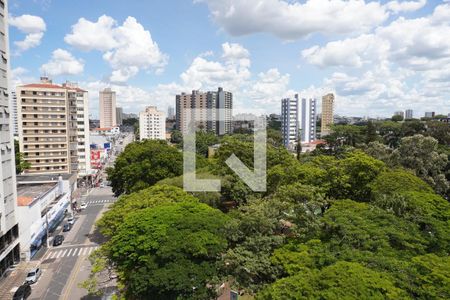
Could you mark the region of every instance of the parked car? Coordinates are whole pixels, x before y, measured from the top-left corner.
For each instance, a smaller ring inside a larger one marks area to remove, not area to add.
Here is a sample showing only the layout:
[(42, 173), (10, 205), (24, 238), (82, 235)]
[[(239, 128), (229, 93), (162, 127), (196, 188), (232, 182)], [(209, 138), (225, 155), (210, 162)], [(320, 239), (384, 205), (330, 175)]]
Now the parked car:
[(103, 182), (101, 183), (100, 184), (100, 188), (104, 188), (105, 187), (105, 183)]
[(62, 235), (56, 235), (53, 241), (53, 246), (58, 246), (62, 244), (64, 240), (64, 236)]
[(86, 209), (87, 208), (87, 204), (84, 202), (82, 202), (80, 206), (80, 209)]
[(31, 286), (27, 283), (25, 283), (17, 289), (13, 297), (13, 300), (20, 300), (27, 299), (31, 294)]
[(67, 221), (69, 223), (67, 224), (73, 225), (75, 221), (74, 217), (69, 217)]
[(67, 232), (71, 230), (72, 226), (70, 223), (65, 223), (67, 224), (64, 224), (63, 228), (63, 232)]
[(31, 284), (37, 282), (37, 281), (41, 275), (41, 270), (40, 268), (36, 268), (31, 270), (30, 270), (28, 274), (27, 275), (25, 282)]

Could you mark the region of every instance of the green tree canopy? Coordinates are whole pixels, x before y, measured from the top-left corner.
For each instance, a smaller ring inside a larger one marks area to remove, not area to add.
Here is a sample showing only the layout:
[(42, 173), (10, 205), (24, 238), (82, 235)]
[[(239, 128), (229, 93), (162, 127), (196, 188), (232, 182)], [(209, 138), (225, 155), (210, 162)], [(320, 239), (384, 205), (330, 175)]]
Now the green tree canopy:
[(224, 230), (224, 226), (229, 218), (221, 212), (204, 204), (192, 202), (181, 202), (164, 204), (151, 208), (147, 208), (128, 214), (106, 245), (108, 258), (115, 264), (120, 280), (124, 285), (126, 298), (143, 299), (208, 299), (214, 296), (215, 290), (209, 286), (217, 275), (217, 269), (216, 262), (219, 256), (227, 247)]
[(113, 168), (107, 169), (108, 178), (111, 182), (111, 185), (116, 196), (124, 193), (128, 194), (151, 186), (161, 179), (181, 175), (183, 166), (183, 162), (182, 153), (175, 148), (168, 145), (166, 141), (152, 140), (143, 140), (145, 141), (130, 143), (125, 149), (117, 158)]

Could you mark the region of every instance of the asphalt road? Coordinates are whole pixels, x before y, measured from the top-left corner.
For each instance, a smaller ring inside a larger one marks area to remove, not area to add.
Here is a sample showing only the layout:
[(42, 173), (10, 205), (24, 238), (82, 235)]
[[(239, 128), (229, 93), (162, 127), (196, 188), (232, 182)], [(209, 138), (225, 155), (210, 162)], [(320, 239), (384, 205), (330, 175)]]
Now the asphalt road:
[(40, 257), (43, 274), (37, 283), (32, 286), (32, 294), (30, 299), (44, 299), (48, 300), (67, 299), (87, 299), (87, 294), (85, 290), (78, 287), (78, 284), (88, 278), (90, 270), (90, 265), (88, 257), (101, 243), (100, 236), (94, 232), (95, 228), (95, 222), (107, 208), (115, 199), (110, 188), (94, 188), (84, 201), (87, 203), (87, 208), (75, 216), (76, 221), (71, 231), (65, 233), (65, 240), (61, 246), (54, 247), (50, 247), (47, 252)]

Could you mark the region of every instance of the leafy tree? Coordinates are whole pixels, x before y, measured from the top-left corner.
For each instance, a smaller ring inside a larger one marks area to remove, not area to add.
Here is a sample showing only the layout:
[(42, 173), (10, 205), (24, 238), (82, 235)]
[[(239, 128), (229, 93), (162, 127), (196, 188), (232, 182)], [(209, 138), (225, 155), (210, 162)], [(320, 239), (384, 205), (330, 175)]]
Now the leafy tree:
[(116, 196), (118, 196), (123, 193), (129, 193), (143, 189), (151, 186), (161, 179), (181, 175), (183, 163), (182, 153), (173, 147), (169, 146), (166, 141), (150, 140), (141, 141), (129, 144), (121, 154), (117, 157), (113, 168), (107, 169), (108, 178), (111, 182), (111, 185)]
[(425, 123), (422, 122), (418, 120), (407, 120), (401, 124), (401, 133), (402, 137), (408, 136), (412, 136), (418, 134), (423, 134), (426, 132), (426, 128)]
[(402, 137), (401, 128), (402, 127), (401, 123), (391, 121), (387, 121), (380, 124), (378, 129), (379, 133), (382, 137), (385, 144), (392, 148), (396, 148), (399, 144)]
[(301, 270), (294, 275), (277, 281), (265, 289), (257, 295), (256, 299), (269, 299), (273, 300), (296, 299), (398, 299), (408, 299), (406, 292), (396, 287), (392, 278), (389, 274), (372, 270), (358, 263), (352, 262), (337, 262), (336, 264), (326, 267), (319, 271), (307, 269)]
[(394, 149), (391, 148), (379, 142), (372, 142), (368, 144), (363, 146), (363, 148), (364, 152), (377, 159), (383, 161), (386, 165), (390, 167), (394, 167), (399, 166), (398, 154), (393, 155)]
[(447, 123), (436, 121), (429, 121), (431, 122), (427, 122), (427, 135), (428, 135), (436, 139), (439, 143), (440, 144), (450, 146), (450, 125)]
[(399, 147), (394, 152), (398, 157), (399, 163), (404, 167), (413, 170), (417, 176), (421, 178), (431, 185), (439, 194), (446, 194), (450, 187), (445, 175), (445, 169), (448, 163), (448, 158), (445, 154), (441, 154), (437, 151), (438, 141), (431, 137), (425, 137), (422, 135), (417, 135), (403, 138)]
[(404, 120), (404, 117), (400, 115), (396, 115), (392, 116), (391, 120), (394, 122), (400, 122)]
[(267, 142), (271, 144), (271, 145), (275, 147), (279, 147), (283, 146), (283, 142), (282, 138), (281, 131), (280, 129), (277, 130), (272, 128), (268, 128), (266, 133), (267, 135)]
[(215, 293), (211, 285), (217, 275), (216, 262), (220, 253), (226, 249), (227, 243), (225, 237), (224, 226), (228, 221), (228, 217), (221, 212), (204, 204), (192, 202), (167, 203), (128, 214), (111, 239), (106, 245), (108, 258), (114, 262), (119, 276), (119, 280), (124, 286), (125, 298), (144, 299), (208, 299), (213, 297)]
[(104, 213), (101, 219), (97, 223), (101, 233), (107, 237), (111, 237), (129, 213), (146, 208), (151, 208), (163, 204), (178, 202), (198, 202), (198, 200), (181, 189), (177, 187), (165, 185), (156, 185), (149, 188), (127, 195), (122, 195), (111, 207), (108, 211)]
[(26, 170), (27, 169), (31, 167), (31, 164), (27, 161), (24, 158), (24, 154), (20, 152), (20, 150), (19, 141), (15, 140), (14, 141), (15, 158), (16, 170), (16, 175), (20, 174)]
[(388, 170), (383, 172), (378, 175), (370, 185), (371, 190), (374, 198), (378, 197), (382, 195), (390, 195), (413, 191), (422, 192), (432, 193), (432, 189), (429, 185), (409, 171), (400, 169), (396, 169), (394, 170)]
[(365, 140), (366, 144), (368, 144), (372, 142), (376, 142), (379, 138), (378, 134), (377, 133), (376, 128), (372, 121), (370, 119), (367, 124), (366, 134), (366, 138)]
[(183, 136), (182, 138), (182, 133), (178, 130), (173, 130), (171, 133), (171, 135), (170, 142), (176, 144), (180, 144), (182, 142)]

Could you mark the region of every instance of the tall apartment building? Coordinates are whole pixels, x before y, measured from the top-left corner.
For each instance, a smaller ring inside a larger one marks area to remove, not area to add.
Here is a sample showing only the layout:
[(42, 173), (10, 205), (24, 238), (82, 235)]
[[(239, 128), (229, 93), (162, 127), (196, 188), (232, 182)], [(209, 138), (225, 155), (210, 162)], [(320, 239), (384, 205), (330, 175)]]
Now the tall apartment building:
[(14, 91), (10, 91), (9, 96), (10, 94), (10, 105), (11, 115), (12, 127), (12, 131), (14, 136), (18, 136), (18, 118), (17, 103), (17, 99), (16, 92)]
[(0, 278), (9, 267), (20, 259), (19, 230), (17, 220), (17, 214), (15, 166), (13, 139), (11, 128), (11, 115), (8, 90), (9, 85), (8, 74), (9, 67), (8, 63), (9, 59), (8, 36), (8, 18), (7, 1), (1, 1), (0, 6), (0, 51), (1, 55), (0, 64), (0, 157), (1, 164), (0, 173)]
[(301, 138), (301, 142), (305, 143), (309, 143), (316, 140), (316, 104), (317, 100), (312, 98), (308, 99), (303, 98), (301, 102), (300, 113), (300, 124)]
[(116, 107), (116, 124), (117, 122), (116, 126), (120, 126), (123, 125), (123, 108), (121, 107)]
[(89, 122), (89, 105), (88, 92), (78, 87), (79, 84), (68, 82), (62, 85), (76, 94), (77, 125), (77, 139), (78, 147), (77, 145), (78, 163), (78, 176), (83, 177), (89, 175), (91, 170), (90, 155), (90, 145)]
[(403, 111), (396, 111), (395, 113), (394, 111), (394, 116), (399, 116), (403, 118), (405, 118), (405, 115)]
[(117, 126), (116, 113), (116, 92), (111, 90), (110, 88), (106, 88), (99, 93), (99, 103), (100, 125), (101, 128), (109, 128)]
[(218, 135), (223, 135), (231, 132), (233, 97), (231, 92), (224, 91), (220, 86), (217, 91), (202, 92), (195, 90), (190, 94), (183, 93), (179, 95), (176, 95), (176, 128), (182, 132), (186, 132), (188, 124), (186, 122), (186, 109), (193, 109), (196, 114), (190, 117), (196, 121), (196, 127), (201, 130), (211, 131)]
[(411, 109), (407, 109), (405, 112), (405, 119), (412, 119), (413, 117), (413, 110)]
[(334, 103), (335, 97), (333, 93), (325, 94), (322, 98), (322, 106), (321, 127), (321, 136), (325, 136), (330, 134), (331, 130), (331, 125), (333, 125), (334, 121)]
[(425, 112), (425, 117), (428, 118), (433, 118), (435, 116), (435, 112)]
[(174, 107), (170, 105), (169, 107), (168, 105), (168, 111), (167, 118), (172, 120), (173, 119), (175, 118), (175, 111)]
[(281, 100), (281, 128), (283, 143), (286, 148), (294, 149), (294, 148), (298, 141), (299, 135), (299, 100), (297, 94), (294, 99), (290, 98), (286, 98)]
[(54, 84), (47, 77), (42, 77), (40, 83), (29, 84), (17, 87), (19, 134), (20, 150), (24, 155), (24, 159), (30, 163), (31, 167), (25, 173), (42, 174), (54, 173), (53, 174), (77, 172), (78, 168), (77, 117), (77, 96), (78, 90)]
[(147, 139), (158, 139), (165, 140), (166, 126), (165, 113), (161, 111), (158, 111), (156, 106), (149, 106), (144, 111), (139, 113), (139, 126), (140, 140)]

